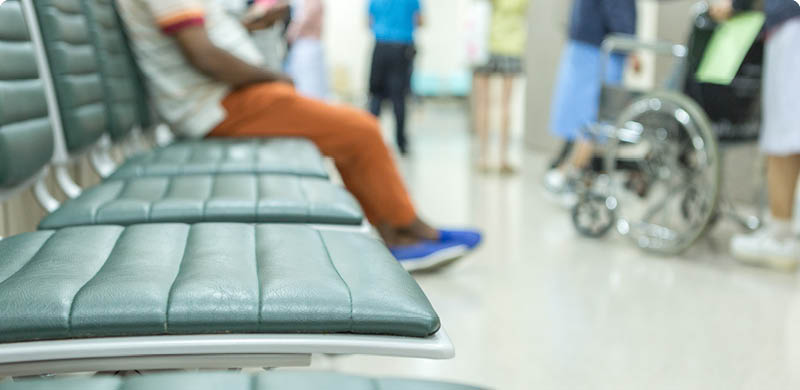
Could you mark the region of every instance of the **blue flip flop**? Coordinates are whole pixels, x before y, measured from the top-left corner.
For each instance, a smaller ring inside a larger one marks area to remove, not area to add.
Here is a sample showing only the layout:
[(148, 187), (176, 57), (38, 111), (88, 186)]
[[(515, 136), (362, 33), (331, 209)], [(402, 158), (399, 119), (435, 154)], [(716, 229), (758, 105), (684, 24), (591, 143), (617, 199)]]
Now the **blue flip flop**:
[(482, 234), (476, 230), (459, 230), (448, 229), (439, 231), (440, 237), (438, 241), (423, 241), (413, 245), (390, 247), (391, 252), (404, 268), (410, 272), (415, 271), (428, 270), (441, 267), (461, 258), (478, 246), (482, 240)]
[(460, 230), (448, 229), (439, 230), (441, 242), (454, 242), (464, 244), (471, 250), (476, 248), (482, 241), (482, 234), (479, 230), (464, 229)]
[(427, 241), (423, 241), (413, 245), (406, 245), (390, 247), (390, 250), (401, 265), (409, 272), (425, 270), (441, 267), (462, 257), (471, 250), (466, 245), (459, 242)]

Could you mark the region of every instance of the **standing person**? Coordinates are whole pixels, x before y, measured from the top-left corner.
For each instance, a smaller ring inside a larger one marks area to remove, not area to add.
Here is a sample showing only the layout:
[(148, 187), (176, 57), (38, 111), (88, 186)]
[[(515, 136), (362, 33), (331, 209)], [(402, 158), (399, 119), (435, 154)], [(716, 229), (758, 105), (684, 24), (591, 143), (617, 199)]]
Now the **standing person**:
[(514, 169), (509, 160), (510, 132), (510, 110), (514, 79), (523, 72), (522, 65), (522, 57), (525, 51), (527, 28), (527, 16), (528, 0), (492, 0), (492, 12), (489, 43), (489, 60), (487, 64), (476, 68), (474, 75), (474, 109), (474, 121), (479, 143), (479, 154), (478, 169), (482, 171), (488, 171), (489, 139), (489, 108), (490, 104), (489, 87), (490, 75), (501, 75), (503, 83), (501, 103), (502, 109), (500, 156), (501, 162), (500, 173), (509, 174), (513, 173)]
[(324, 6), (322, 0), (292, 0), (292, 19), (287, 32), (287, 40), (289, 44), (289, 51), (286, 64), (287, 74), (293, 79), (297, 91), (306, 96), (322, 100), (326, 100), (329, 96), (329, 87), (322, 39), (324, 12)]
[(422, 26), (423, 19), (419, 0), (369, 0), (369, 24), (374, 34), (376, 43), (373, 54), (369, 84), (370, 101), (369, 108), (373, 115), (379, 116), (383, 100), (390, 99), (393, 105), (396, 124), (396, 143), (401, 154), (406, 155), (409, 150), (406, 132), (406, 100), (409, 92), (415, 54), (414, 35), (416, 28)]
[[(796, 188), (800, 171), (800, 97), (800, 5), (794, 0), (765, 0), (764, 7), (767, 17), (766, 24), (765, 67), (763, 81), (763, 121), (760, 144), (761, 149), (767, 156), (767, 180), (771, 217), (761, 231), (752, 234), (735, 236), (731, 243), (731, 251), (736, 258), (747, 263), (794, 270), (800, 262), (800, 243), (792, 228)], [(756, 2), (751, 0), (724, 0), (712, 5), (711, 15), (718, 20), (728, 19), (736, 10), (751, 9)]]
[(562, 154), (571, 154), (570, 158), (557, 158), (553, 168), (545, 175), (545, 188), (556, 196), (566, 206), (571, 206), (577, 199), (570, 185), (570, 178), (575, 172), (588, 166), (592, 158), (594, 149), (591, 140), (583, 136), (583, 131), (598, 120), (599, 99), (603, 78), (610, 83), (621, 83), (626, 60), (625, 55), (612, 55), (605, 69), (607, 74), (601, 75), (604, 57), (601, 47), (603, 41), (608, 35), (616, 33), (634, 35), (636, 30), (636, 0), (574, 0), (569, 31), (569, 39), (561, 61), (561, 66), (558, 74), (551, 113), (551, 131), (555, 136), (564, 140), (567, 144)]

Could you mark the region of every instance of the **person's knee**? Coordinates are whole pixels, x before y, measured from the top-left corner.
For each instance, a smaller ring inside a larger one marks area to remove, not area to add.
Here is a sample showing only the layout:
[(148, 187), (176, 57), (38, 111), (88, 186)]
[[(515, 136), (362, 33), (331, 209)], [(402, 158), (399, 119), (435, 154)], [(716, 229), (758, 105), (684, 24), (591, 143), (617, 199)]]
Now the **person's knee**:
[(300, 97), (294, 87), (288, 84), (279, 82), (267, 82), (256, 84), (247, 88), (253, 88), (257, 91), (255, 95), (256, 99), (258, 99), (258, 104), (267, 104), (292, 101)]
[(379, 119), (367, 112), (358, 110), (354, 112), (356, 125), (352, 127), (351, 131), (352, 131), (354, 140), (360, 144), (359, 146), (366, 148), (373, 148), (378, 145), (383, 146), (383, 139)]

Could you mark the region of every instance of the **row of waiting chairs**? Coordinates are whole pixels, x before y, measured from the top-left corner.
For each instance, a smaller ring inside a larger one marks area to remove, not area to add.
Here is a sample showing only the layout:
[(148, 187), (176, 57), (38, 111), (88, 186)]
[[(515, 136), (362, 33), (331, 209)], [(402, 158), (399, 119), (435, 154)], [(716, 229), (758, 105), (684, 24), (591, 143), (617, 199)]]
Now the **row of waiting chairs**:
[[(426, 295), (378, 239), (366, 234), (364, 215), (350, 193), (331, 180), (322, 156), (312, 143), (299, 139), (192, 140), (140, 150), (117, 165), (107, 154), (110, 146), (132, 144), (157, 126), (112, 0), (9, 0), (0, 6), (0, 201), (30, 187), (48, 213), (37, 231), (0, 239), (0, 378), (59, 373), (147, 370), (222, 369), (241, 367), (276, 367), (309, 364), (312, 354), (368, 354), (437, 359), (452, 358), (454, 349)], [(170, 375), (151, 378), (84, 379), (57, 385), (61, 388), (206, 388), (223, 380), (228, 388), (273, 389), (283, 383), (284, 388), (463, 389), (467, 387), (417, 382), (371, 380), (331, 374), (272, 373), (254, 378), (235, 374)], [(103, 179), (99, 185), (84, 189), (73, 183), (66, 167), (77, 159), (89, 157)], [(49, 194), (42, 178), (52, 169), (68, 200), (62, 204)], [(46, 388), (35, 382), (0, 383), (0, 389)]]

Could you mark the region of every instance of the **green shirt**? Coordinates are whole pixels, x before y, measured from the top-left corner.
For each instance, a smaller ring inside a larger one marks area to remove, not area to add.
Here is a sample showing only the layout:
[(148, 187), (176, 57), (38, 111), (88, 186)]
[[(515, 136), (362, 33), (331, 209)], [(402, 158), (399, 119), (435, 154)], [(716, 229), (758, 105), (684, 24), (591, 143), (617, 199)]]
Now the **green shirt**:
[(489, 50), (491, 54), (519, 57), (523, 55), (525, 50), (527, 31), (527, 16), (528, 0), (492, 0), (493, 9), (492, 16)]

